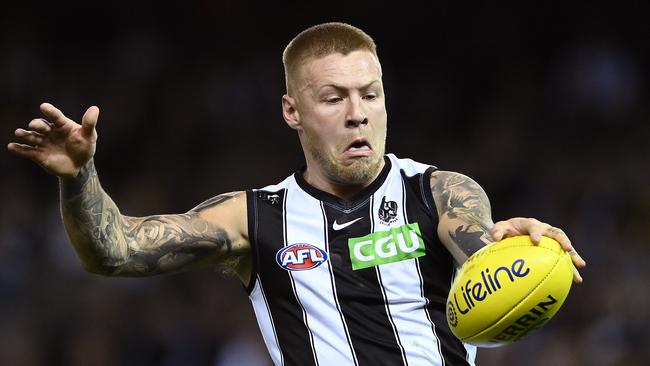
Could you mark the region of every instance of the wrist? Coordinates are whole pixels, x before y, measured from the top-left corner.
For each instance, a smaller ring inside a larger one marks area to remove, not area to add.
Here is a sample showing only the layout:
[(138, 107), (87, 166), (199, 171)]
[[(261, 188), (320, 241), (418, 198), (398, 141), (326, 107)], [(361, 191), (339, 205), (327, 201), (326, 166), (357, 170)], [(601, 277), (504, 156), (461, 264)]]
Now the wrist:
[(87, 163), (82, 166), (75, 172), (69, 175), (62, 175), (58, 177), (61, 183), (65, 185), (72, 186), (83, 186), (93, 174), (96, 174), (94, 163), (93, 159), (90, 159)]

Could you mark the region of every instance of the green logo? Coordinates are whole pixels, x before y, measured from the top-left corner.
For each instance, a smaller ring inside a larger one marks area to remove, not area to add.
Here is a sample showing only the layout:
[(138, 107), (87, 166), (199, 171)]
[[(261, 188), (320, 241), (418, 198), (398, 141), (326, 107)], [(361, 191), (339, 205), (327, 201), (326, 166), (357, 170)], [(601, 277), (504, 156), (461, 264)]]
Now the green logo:
[(348, 239), (349, 251), (353, 270), (357, 270), (389, 263), (397, 262), (422, 256), (426, 254), (421, 232), (417, 223), (413, 223), (400, 226), (386, 231), (377, 232), (361, 237)]

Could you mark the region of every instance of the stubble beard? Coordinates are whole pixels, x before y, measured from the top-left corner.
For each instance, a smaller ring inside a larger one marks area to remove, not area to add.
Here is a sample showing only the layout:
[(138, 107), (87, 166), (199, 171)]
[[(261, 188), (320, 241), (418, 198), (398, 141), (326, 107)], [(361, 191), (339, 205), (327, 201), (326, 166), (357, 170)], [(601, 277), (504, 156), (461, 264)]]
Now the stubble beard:
[(383, 156), (384, 150), (383, 146), (372, 155), (368, 157), (360, 157), (354, 158), (352, 164), (346, 165), (336, 163), (333, 158), (323, 154), (324, 149), (320, 149), (315, 143), (307, 142), (309, 152), (317, 163), (322, 169), (327, 178), (336, 183), (347, 185), (354, 185), (365, 186), (371, 183), (379, 173)]

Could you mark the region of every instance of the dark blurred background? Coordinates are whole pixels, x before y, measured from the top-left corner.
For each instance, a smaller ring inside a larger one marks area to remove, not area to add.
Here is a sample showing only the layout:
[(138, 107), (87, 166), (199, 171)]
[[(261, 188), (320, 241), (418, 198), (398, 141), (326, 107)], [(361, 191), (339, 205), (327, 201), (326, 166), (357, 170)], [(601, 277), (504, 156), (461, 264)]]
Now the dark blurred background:
[[(389, 117), (388, 151), (472, 176), (484, 187), (491, 199), (495, 221), (515, 216), (532, 216), (564, 228), (589, 265), (581, 271), (586, 283), (574, 287), (560, 313), (539, 332), (512, 346), (478, 351), (481, 365), (650, 365), (650, 295), (648, 258), (650, 251), (650, 118), (648, 2), (571, 5), (531, 4), (510, 8), (486, 2), (463, 3), (456, 6), (343, 2), (326, 4), (222, 1), (203, 0), (166, 5), (120, 1), (76, 5), (18, 3), (0, 12), (0, 135), (5, 144), (13, 140), (13, 130), (39, 115), (38, 104), (48, 100), (77, 121), (90, 104), (101, 107), (96, 164), (105, 189), (128, 215), (184, 212), (205, 199), (222, 192), (260, 187), (279, 181), (304, 164), (296, 134), (284, 124), (279, 106), (284, 87), (281, 53), (290, 39), (304, 28), (325, 21), (346, 21), (367, 31), (376, 40), (383, 67)], [(269, 363), (249, 302), (239, 282), (214, 270), (147, 279), (102, 278), (82, 271), (64, 233), (58, 208), (57, 181), (30, 162), (4, 151), (0, 158), (0, 365), (265, 365)]]

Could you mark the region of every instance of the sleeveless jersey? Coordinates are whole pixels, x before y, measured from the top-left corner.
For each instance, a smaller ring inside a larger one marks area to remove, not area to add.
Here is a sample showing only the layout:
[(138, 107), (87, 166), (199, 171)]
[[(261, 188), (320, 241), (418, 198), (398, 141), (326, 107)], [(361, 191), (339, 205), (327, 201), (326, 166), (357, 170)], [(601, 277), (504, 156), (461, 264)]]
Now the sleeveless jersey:
[(453, 258), (437, 237), (437, 215), (429, 184), (430, 174), (437, 168), (387, 154), (385, 166), (373, 183), (364, 189), (350, 202), (310, 186), (299, 171), (278, 184), (247, 192), (249, 237), (253, 255), (252, 276), (247, 289), (262, 335), (275, 365), (318, 365), (322, 366), (369, 365), (474, 365), (475, 347), (461, 343), (451, 332), (446, 322), (445, 303), (455, 269)]

